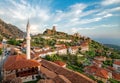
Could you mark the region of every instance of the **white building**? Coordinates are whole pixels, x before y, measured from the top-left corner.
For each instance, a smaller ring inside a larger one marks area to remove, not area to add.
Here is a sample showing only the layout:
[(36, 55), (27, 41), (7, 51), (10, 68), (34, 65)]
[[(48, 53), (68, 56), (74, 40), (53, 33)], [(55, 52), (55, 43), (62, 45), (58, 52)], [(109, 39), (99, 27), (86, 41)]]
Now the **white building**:
[(116, 61), (113, 63), (113, 67), (114, 67), (116, 71), (120, 72), (120, 61)]
[(60, 47), (62, 48), (57, 48), (57, 52), (60, 56), (61, 55), (67, 54), (67, 48), (65, 47)]
[(58, 39), (55, 41), (67, 42), (72, 42), (72, 40), (68, 39)]
[(78, 51), (78, 47), (76, 46), (71, 46), (73, 47), (69, 47), (68, 51), (70, 52), (68, 53), (75, 55)]

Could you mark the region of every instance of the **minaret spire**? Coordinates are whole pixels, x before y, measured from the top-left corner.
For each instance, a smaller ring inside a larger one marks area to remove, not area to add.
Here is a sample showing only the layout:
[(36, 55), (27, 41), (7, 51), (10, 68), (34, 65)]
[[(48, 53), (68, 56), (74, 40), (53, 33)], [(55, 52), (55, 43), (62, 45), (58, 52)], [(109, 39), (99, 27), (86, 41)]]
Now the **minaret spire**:
[(28, 18), (27, 27), (26, 25), (26, 30), (27, 34), (26, 39), (27, 46), (26, 51), (27, 59), (30, 59), (30, 41), (31, 37), (30, 36), (30, 27), (29, 20)]

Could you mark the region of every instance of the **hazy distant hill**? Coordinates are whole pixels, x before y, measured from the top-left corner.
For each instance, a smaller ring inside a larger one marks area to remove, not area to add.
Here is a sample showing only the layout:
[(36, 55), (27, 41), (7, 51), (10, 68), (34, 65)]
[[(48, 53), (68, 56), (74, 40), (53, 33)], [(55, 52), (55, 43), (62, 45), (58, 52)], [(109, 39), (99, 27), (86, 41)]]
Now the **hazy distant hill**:
[(120, 46), (111, 44), (104, 44), (105, 46), (116, 49), (116, 50), (120, 50)]
[(22, 37), (26, 34), (24, 32), (19, 29), (15, 26), (14, 25), (5, 23), (4, 21), (0, 19), (0, 37), (11, 38), (12, 37), (13, 38), (17, 38)]

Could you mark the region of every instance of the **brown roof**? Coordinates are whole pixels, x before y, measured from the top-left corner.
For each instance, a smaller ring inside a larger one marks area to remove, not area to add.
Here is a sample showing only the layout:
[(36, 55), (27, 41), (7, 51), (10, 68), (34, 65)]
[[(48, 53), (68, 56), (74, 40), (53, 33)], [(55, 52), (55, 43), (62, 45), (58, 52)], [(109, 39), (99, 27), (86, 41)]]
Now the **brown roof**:
[(62, 75), (73, 83), (96, 83), (94, 81), (87, 77), (79, 73), (79, 74), (70, 70), (66, 68), (61, 67), (52, 62), (44, 60), (41, 61), (42, 66), (43, 66), (50, 70), (51, 71), (52, 71), (58, 74), (58, 75)]
[(5, 62), (4, 65), (4, 69), (7, 70), (13, 70), (25, 68), (28, 68), (40, 66), (41, 64), (34, 60), (29, 59), (28, 61), (24, 55), (15, 55), (13, 56), (9, 56)]
[(76, 50), (80, 47), (77, 46), (72, 46), (71, 49)]
[(62, 66), (66, 65), (64, 62), (60, 61), (54, 61), (54, 63), (60, 66)]
[(63, 50), (68, 48), (66, 47), (61, 47), (57, 48), (57, 50)]
[(57, 74), (53, 72), (42, 66), (41, 65), (40, 72), (46, 76), (48, 78), (53, 78), (57, 76)]
[(98, 69), (95, 75), (103, 78), (108, 79), (109, 78), (108, 71), (104, 69)]
[(0, 47), (1, 49), (3, 45), (0, 43)]
[(41, 79), (36, 83), (56, 83), (51, 79)]
[(108, 79), (108, 71), (102, 68), (100, 68), (96, 66), (87, 66), (86, 68), (85, 66), (85, 71), (90, 72), (88, 73), (93, 74), (94, 72), (95, 75), (103, 78)]
[(102, 64), (102, 62), (98, 60), (94, 59), (96, 60), (93, 60), (93, 63)]
[(119, 82), (120, 80), (120, 73), (112, 73), (114, 79), (118, 80)]
[(120, 61), (115, 61), (114, 64), (119, 65), (120, 65)]
[(57, 75), (59, 76), (57, 76), (52, 80), (56, 83), (71, 83), (67, 78), (62, 75)]

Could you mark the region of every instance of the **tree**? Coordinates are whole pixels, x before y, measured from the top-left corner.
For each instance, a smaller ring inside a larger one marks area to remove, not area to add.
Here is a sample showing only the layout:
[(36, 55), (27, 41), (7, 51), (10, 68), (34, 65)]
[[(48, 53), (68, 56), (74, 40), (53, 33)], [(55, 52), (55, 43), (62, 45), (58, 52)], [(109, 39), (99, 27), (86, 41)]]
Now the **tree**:
[(118, 81), (114, 79), (110, 78), (112, 79), (109, 79), (110, 83), (120, 83), (120, 81)]
[(21, 40), (17, 40), (12, 38), (13, 39), (9, 39), (8, 42), (8, 44), (15, 45), (20, 45), (21, 42), (22, 44), (22, 41)]
[(2, 53), (2, 49), (0, 47), (0, 56)]

